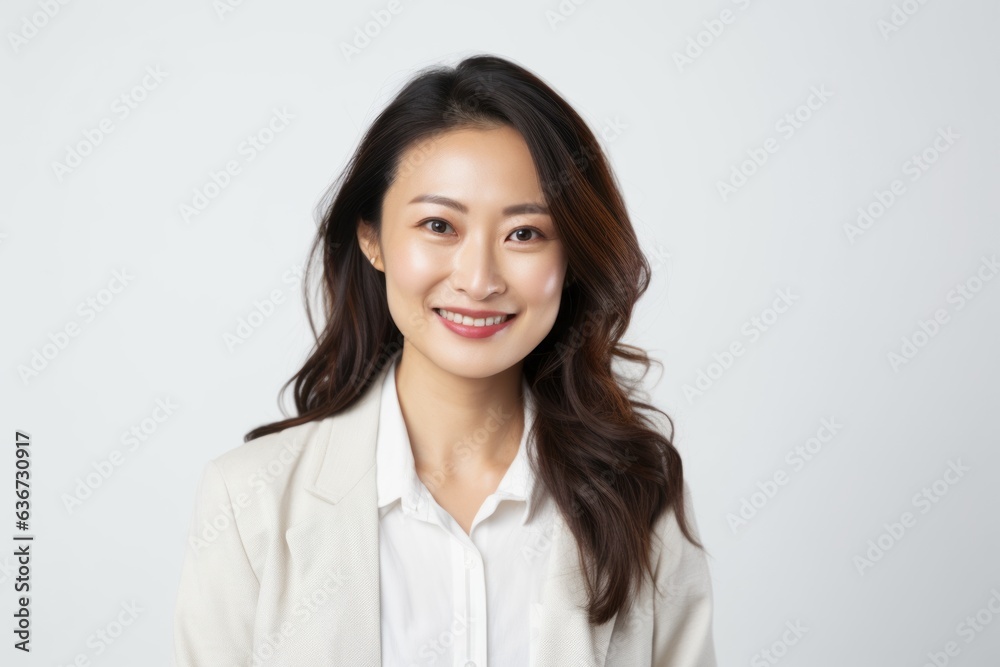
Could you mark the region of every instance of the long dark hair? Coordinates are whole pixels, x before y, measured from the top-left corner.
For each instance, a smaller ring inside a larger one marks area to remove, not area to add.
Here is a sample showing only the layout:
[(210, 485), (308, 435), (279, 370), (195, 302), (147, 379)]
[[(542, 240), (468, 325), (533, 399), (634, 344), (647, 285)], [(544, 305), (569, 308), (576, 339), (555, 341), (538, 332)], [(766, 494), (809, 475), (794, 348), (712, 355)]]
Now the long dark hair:
[[(647, 289), (651, 270), (637, 239), (613, 173), (592, 131), (563, 98), (531, 72), (503, 58), (482, 55), (464, 59), (456, 67), (432, 66), (409, 81), (374, 121), (346, 166), (321, 203), (322, 217), (303, 281), (308, 318), (316, 343), (305, 365), (282, 387), (280, 396), (293, 383), (298, 415), (252, 429), (245, 441), (339, 413), (351, 407), (402, 346), (403, 338), (389, 314), (384, 274), (372, 267), (358, 245), (356, 227), (364, 219), (379, 233), (384, 194), (400, 171), (414, 166), (400, 162), (402, 154), (417, 141), (459, 128), (486, 128), (506, 124), (521, 133), (529, 148), (551, 213), (568, 255), (568, 282), (553, 329), (524, 361), (523, 373), (538, 403), (532, 431), (537, 447), (531, 463), (576, 538), (588, 591), (589, 622), (601, 625), (630, 604), (644, 573), (653, 574), (650, 560), (653, 526), (665, 511), (673, 510), (684, 537), (701, 548), (685, 521), (682, 461), (672, 442), (674, 423), (664, 412), (634, 397), (634, 384), (611, 368), (615, 357), (644, 366), (643, 378), (652, 362), (641, 349), (619, 342), (630, 322), (634, 305)], [(309, 277), (318, 258), (322, 263), (323, 331), (318, 334), (309, 302)], [(639, 410), (666, 416), (669, 430)]]

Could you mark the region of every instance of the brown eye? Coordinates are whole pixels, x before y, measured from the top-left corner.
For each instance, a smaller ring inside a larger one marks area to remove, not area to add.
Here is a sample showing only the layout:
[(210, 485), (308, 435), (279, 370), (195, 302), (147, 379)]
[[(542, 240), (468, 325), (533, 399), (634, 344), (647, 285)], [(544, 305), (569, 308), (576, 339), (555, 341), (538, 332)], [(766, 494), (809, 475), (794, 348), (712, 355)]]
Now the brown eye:
[[(525, 242), (533, 240), (531, 237), (531, 233), (537, 233), (540, 237), (542, 233), (533, 228), (526, 227), (515, 230), (512, 234), (512, 236), (519, 236), (516, 240)], [(523, 237), (527, 234), (527, 238)]]
[(445, 233), (447, 228), (450, 227), (449, 223), (439, 219), (431, 219), (422, 224), (426, 225), (425, 226), (429, 224), (432, 225), (431, 229), (436, 233), (442, 234)]

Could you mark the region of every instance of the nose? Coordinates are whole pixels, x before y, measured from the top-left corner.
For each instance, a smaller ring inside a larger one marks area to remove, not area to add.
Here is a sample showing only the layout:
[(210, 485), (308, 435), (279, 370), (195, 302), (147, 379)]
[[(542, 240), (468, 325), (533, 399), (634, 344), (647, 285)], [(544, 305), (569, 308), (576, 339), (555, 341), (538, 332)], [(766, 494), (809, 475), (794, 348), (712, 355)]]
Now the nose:
[(479, 301), (484, 300), (494, 293), (504, 293), (505, 287), (500, 264), (489, 239), (468, 236), (455, 252), (451, 280), (451, 288), (457, 292), (463, 292), (473, 299)]

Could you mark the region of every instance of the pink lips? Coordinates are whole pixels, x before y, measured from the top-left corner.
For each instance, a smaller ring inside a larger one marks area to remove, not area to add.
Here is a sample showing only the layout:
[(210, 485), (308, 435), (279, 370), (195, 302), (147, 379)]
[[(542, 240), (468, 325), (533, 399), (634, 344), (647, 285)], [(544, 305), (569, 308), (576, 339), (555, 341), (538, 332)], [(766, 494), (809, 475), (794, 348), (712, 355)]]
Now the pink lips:
[[(435, 310), (435, 314), (439, 321), (454, 332), (464, 337), (473, 338), (483, 338), (491, 336), (508, 326), (517, 315), (510, 315), (503, 321), (497, 324), (486, 326), (479, 326), (465, 325), (454, 322), (442, 316)], [(472, 317), (491, 317), (504, 314), (504, 313), (492, 311), (479, 311), (487, 314), (481, 315), (476, 311), (465, 311), (458, 309), (447, 309), (447, 310)]]

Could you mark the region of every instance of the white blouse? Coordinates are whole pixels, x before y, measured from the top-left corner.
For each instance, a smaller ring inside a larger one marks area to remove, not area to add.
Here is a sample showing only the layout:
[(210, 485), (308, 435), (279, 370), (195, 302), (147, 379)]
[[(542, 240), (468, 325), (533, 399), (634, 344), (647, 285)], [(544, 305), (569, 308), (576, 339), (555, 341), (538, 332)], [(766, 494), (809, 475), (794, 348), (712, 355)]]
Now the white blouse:
[[(376, 477), (380, 524), (381, 655), (383, 667), (447, 666), (452, 667), (527, 667), (533, 618), (537, 615), (551, 543), (555, 505), (542, 483), (537, 484), (527, 458), (528, 435), (535, 413), (534, 400), (523, 378), (525, 426), (517, 454), (494, 493), (484, 500), (467, 535), (450, 514), (441, 508), (418, 477), (395, 387), (397, 356), (381, 387), (381, 410), (376, 446)], [(483, 433), (499, 426), (496, 414), (484, 418)], [(464, 445), (474, 449), (477, 445), (474, 433)]]

